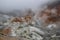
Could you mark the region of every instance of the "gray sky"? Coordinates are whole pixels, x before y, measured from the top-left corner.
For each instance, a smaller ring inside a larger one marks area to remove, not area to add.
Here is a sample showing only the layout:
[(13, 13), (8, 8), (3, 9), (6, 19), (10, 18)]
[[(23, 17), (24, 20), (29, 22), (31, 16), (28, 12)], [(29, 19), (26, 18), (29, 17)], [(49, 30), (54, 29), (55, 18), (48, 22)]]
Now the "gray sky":
[(0, 10), (3, 11), (10, 11), (16, 9), (21, 9), (28, 8), (37, 9), (38, 6), (43, 4), (49, 1), (50, 0), (0, 0)]

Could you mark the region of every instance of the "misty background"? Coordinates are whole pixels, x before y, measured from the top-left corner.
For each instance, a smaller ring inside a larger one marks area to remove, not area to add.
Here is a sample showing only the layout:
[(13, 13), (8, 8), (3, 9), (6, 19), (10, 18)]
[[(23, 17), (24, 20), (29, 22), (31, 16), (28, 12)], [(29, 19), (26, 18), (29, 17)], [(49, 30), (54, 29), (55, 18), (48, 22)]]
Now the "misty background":
[[(42, 7), (42, 5), (46, 5), (44, 4), (51, 2), (51, 0), (0, 0), (0, 14), (1, 14), (14, 15), (14, 16), (19, 15), (19, 16), (26, 15), (26, 14), (27, 13), (23, 12), (27, 10), (28, 12), (28, 9), (33, 9), (31, 10), (35, 11)], [(54, 0), (52, 0), (52, 1), (53, 1)]]

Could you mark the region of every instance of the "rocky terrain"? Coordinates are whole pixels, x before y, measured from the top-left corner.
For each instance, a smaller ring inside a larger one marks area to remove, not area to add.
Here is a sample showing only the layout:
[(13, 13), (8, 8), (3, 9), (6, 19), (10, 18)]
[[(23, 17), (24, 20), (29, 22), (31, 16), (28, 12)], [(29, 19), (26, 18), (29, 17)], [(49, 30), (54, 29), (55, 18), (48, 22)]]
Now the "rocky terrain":
[[(8, 14), (9, 13), (4, 14), (3, 12), (3, 15), (1, 11), (0, 14), (1, 12), (0, 17), (0, 40), (60, 40), (59, 38), (60, 38), (59, 34), (60, 36), (60, 1), (56, 1), (52, 3), (50, 3), (50, 4), (45, 7), (47, 8), (43, 8), (41, 11), (41, 9), (36, 12), (35, 12), (30, 9), (22, 12), (18, 11), (11, 12)], [(25, 16), (20, 16), (19, 12), (20, 13), (27, 13), (25, 14), (23, 15)], [(11, 13), (11, 14), (10, 15), (10, 13)], [(12, 15), (12, 13), (13, 13), (13, 14)], [(15, 14), (14, 15), (14, 13), (15, 13)]]

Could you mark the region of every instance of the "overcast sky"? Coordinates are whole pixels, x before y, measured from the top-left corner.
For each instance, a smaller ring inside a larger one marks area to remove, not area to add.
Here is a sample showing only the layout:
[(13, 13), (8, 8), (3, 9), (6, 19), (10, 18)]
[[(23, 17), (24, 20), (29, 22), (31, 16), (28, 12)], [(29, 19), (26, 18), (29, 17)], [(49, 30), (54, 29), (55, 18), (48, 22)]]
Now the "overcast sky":
[(16, 9), (21, 9), (28, 8), (37, 9), (38, 7), (39, 6), (43, 4), (48, 2), (50, 0), (0, 0), (0, 11), (10, 11)]

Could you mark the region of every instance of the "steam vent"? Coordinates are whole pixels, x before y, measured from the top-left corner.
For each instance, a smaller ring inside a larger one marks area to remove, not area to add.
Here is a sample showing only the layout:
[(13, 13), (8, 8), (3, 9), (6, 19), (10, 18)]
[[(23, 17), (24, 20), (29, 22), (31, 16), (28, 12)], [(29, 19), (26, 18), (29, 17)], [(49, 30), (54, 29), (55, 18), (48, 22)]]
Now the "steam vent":
[[(10, 1), (10, 0), (7, 1), (7, 0), (5, 1), (4, 2), (0, 0), (1, 1), (1, 3), (4, 3), (0, 5), (1, 8), (4, 6), (5, 7), (3, 4), (5, 4), (8, 10), (10, 6), (12, 5), (13, 8), (16, 7), (15, 9), (12, 10), (12, 8), (10, 8), (11, 9), (11, 11), (10, 10), (5, 12), (5, 11), (2, 11), (4, 8), (0, 11), (0, 40), (60, 40), (60, 0), (43, 0), (43, 1), (42, 0), (40, 1), (38, 0), (35, 1), (35, 0), (31, 1), (26, 0), (26, 4), (24, 3), (25, 1), (23, 2), (23, 1), (18, 1), (18, 0), (15, 0), (15, 1)], [(39, 1), (39, 6), (36, 9), (35, 6), (38, 6), (36, 5), (38, 2)], [(18, 8), (18, 7), (21, 7), (21, 9)], [(26, 5), (30, 5), (28, 7)], [(22, 6), (24, 4), (25, 6)], [(23, 2), (23, 4), (21, 4)], [(18, 3), (18, 5), (16, 5)], [(33, 8), (31, 8), (32, 6)], [(33, 9), (34, 7), (35, 9)], [(5, 3), (5, 2), (7, 2)], [(30, 2), (32, 2), (30, 3)], [(35, 6), (34, 5), (35, 4)], [(40, 4), (42, 4), (40, 5)], [(13, 6), (14, 5), (14, 7)], [(22, 8), (23, 7), (23, 9)], [(25, 7), (27, 7), (25, 8)], [(15, 2), (16, 1), (16, 2)], [(11, 3), (12, 3), (12, 4)], [(35, 3), (36, 3), (36, 4)], [(9, 5), (8, 4), (9, 4)], [(11, 4), (11, 5), (10, 5)], [(20, 4), (21, 4), (21, 5)], [(3, 5), (3, 6), (2, 5)], [(16, 6), (15, 6), (16, 5)], [(20, 5), (20, 6), (19, 5)], [(8, 7), (7, 6), (8, 6)], [(22, 6), (22, 7), (21, 6)], [(40, 7), (39, 7), (40, 6)]]

